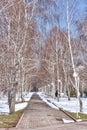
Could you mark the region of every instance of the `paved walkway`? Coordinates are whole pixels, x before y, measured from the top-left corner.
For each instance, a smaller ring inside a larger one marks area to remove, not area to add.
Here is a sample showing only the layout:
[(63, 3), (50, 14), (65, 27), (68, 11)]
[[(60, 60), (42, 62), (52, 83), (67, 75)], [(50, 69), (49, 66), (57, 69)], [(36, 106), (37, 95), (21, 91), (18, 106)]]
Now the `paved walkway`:
[(24, 115), (21, 121), (17, 126), (17, 128), (22, 128), (20, 129), (24, 128), (28, 129), (29, 128), (34, 129), (42, 127), (42, 128), (45, 127), (49, 127), (49, 126), (51, 127), (57, 125), (63, 124), (62, 118), (71, 119), (65, 115), (65, 114), (58, 110), (54, 109), (53, 109), (50, 107), (45, 103), (36, 95), (34, 95), (31, 100), (26, 110), (25, 109)]
[(87, 130), (87, 122), (80, 122), (76, 123), (64, 124), (62, 120), (64, 117), (64, 119), (68, 119), (71, 120), (70, 118), (60, 111), (55, 109), (51, 108), (45, 103), (36, 95), (32, 95), (34, 96), (32, 97), (26, 110), (25, 110), (23, 115), (16, 128), (2, 129), (0, 129), (1, 130), (70, 130), (68, 129), (73, 130)]

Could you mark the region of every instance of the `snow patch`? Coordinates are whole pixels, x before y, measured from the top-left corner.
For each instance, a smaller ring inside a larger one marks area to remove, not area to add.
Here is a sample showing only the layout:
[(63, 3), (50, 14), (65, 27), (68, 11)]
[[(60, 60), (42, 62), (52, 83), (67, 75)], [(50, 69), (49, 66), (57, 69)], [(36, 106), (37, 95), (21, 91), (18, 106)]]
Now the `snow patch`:
[(22, 103), (20, 103), (15, 105), (15, 111), (16, 111), (26, 108), (26, 107), (28, 103), (26, 102)]
[[(9, 114), (9, 109), (8, 102), (7, 98), (8, 99), (6, 96), (2, 96), (0, 100), (0, 113), (3, 114)], [(15, 111), (17, 111), (23, 109), (27, 106), (28, 103), (25, 101), (29, 101), (31, 98), (33, 94), (31, 91), (30, 93), (24, 94), (24, 98), (25, 102), (16, 104), (15, 107)]]
[[(50, 101), (51, 104), (55, 104), (54, 107), (55, 105), (57, 109), (60, 108), (61, 108), (68, 111), (78, 113), (76, 112), (80, 112), (78, 99), (73, 97), (73, 98), (70, 99), (72, 100), (68, 100), (68, 98), (61, 98), (60, 97), (59, 102), (58, 102), (57, 98), (54, 98), (50, 96), (49, 97), (41, 92), (38, 93), (38, 94), (45, 102)], [(81, 98), (81, 99), (83, 103), (83, 112), (81, 112), (87, 114), (87, 98)], [(49, 105), (49, 102), (48, 103)]]
[(74, 121), (72, 120), (68, 120), (63, 118), (63, 120), (64, 124), (69, 123), (74, 123)]

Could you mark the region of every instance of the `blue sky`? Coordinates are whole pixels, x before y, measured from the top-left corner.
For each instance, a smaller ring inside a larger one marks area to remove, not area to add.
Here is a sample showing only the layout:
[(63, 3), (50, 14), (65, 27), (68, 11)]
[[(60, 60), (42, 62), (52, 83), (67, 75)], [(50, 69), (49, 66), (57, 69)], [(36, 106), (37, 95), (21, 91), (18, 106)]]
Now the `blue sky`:
[(78, 1), (79, 5), (78, 3), (78, 9), (80, 13), (81, 17), (84, 17), (84, 14), (87, 7), (87, 0), (78, 0), (79, 2)]
[(87, 0), (78, 0), (78, 4), (79, 2), (78, 7), (82, 12), (84, 9), (87, 5), (85, 4), (87, 4)]
[[(46, 0), (44, 0), (45, 4), (44, 6), (43, 4), (43, 8), (45, 9), (43, 14), (44, 14), (47, 13), (47, 14), (46, 15), (47, 19), (43, 20), (45, 19), (41, 16), (43, 15), (40, 16), (36, 14), (36, 16), (39, 18), (37, 19), (40, 23), (41, 22), (42, 25), (37, 24), (39, 25), (37, 26), (41, 29), (39, 30), (43, 30), (43, 33), (47, 33), (45, 32), (49, 33), (49, 32), (52, 28), (56, 26), (60, 26), (62, 29), (67, 30), (66, 17), (66, 0), (53, 0), (56, 2), (57, 6), (55, 9), (54, 6), (50, 4), (46, 3)], [(78, 21), (80, 22), (84, 19), (86, 6), (86, 2), (87, 0), (69, 0), (69, 7), (70, 5), (69, 11), (70, 15), (72, 11), (72, 8), (75, 2), (76, 2), (75, 8), (72, 19), (73, 19), (73, 22), (71, 24), (71, 28), (72, 34), (73, 34), (77, 35), (74, 33), (78, 33), (75, 31), (77, 30), (75, 22), (76, 23)], [(57, 18), (54, 16), (58, 16), (59, 17), (59, 21), (55, 20)], [(47, 12), (47, 10), (50, 10), (50, 13), (48, 13)], [(43, 24), (43, 28), (42, 26)]]
[[(74, 23), (78, 22), (82, 22), (85, 18), (86, 14), (86, 10), (85, 12), (87, 5), (87, 0), (77, 0), (77, 1), (75, 8), (73, 15), (73, 17), (72, 20), (73, 18), (71, 25), (71, 27), (72, 35), (73, 33), (76, 37), (78, 33), (76, 24)], [(60, 20), (60, 25), (62, 29), (66, 30), (67, 29), (66, 18), (66, 8), (67, 7), (63, 6), (61, 11), (62, 13), (63, 14), (59, 16), (61, 17)], [(70, 5), (69, 12), (71, 16), (72, 8), (72, 7), (74, 3), (72, 3), (76, 1), (76, 0), (69, 0), (70, 4), (69, 2)], [(66, 6), (65, 0), (62, 0), (64, 3)], [(61, 0), (60, 1), (61, 3)]]

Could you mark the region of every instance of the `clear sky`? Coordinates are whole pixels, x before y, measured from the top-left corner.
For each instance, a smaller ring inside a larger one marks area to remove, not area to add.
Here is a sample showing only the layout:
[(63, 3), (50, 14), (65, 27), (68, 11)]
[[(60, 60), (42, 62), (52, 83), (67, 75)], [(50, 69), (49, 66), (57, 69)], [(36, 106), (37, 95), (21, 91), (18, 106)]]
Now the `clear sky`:
[(78, 0), (79, 5), (78, 3), (78, 9), (82, 18), (84, 17), (85, 10), (87, 9), (87, 0)]
[[(85, 11), (87, 7), (87, 0), (69, 0), (69, 17), (70, 15), (69, 19), (71, 16), (72, 15), (71, 29), (72, 33), (72, 34), (77, 35), (77, 30), (75, 29), (77, 29), (76, 25), (78, 25), (75, 23), (80, 22), (82, 22), (85, 18), (87, 15), (86, 16), (86, 11)], [(66, 30), (67, 29), (66, 16), (66, 0), (60, 0), (61, 5), (60, 3), (60, 5), (63, 7), (60, 7), (61, 12), (60, 15), (60, 25), (62, 29)], [(73, 6), (74, 6), (74, 10), (73, 10)], [(77, 5), (74, 5), (75, 3)], [(72, 9), (73, 11), (73, 13), (72, 13)]]

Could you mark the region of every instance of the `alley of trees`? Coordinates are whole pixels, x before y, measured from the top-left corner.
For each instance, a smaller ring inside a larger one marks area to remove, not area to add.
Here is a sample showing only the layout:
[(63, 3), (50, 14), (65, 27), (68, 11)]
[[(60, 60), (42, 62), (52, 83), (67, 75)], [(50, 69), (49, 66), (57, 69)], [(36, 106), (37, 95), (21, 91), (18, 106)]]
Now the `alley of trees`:
[[(60, 92), (67, 93), (69, 100), (71, 95), (74, 95), (78, 97), (81, 104), (80, 95), (87, 91), (87, 14), (86, 16), (87, 10), (87, 5), (86, 0), (84, 0), (85, 6), (83, 10), (80, 10), (80, 0), (0, 0), (0, 91), (8, 95), (8, 100), (10, 112), (11, 113), (15, 111), (16, 94), (19, 94), (23, 101), (23, 92), (27, 92), (31, 91), (35, 87), (40, 88), (44, 87), (52, 89), (52, 95), (50, 96), (55, 96), (55, 92), (58, 92), (58, 101), (60, 96)], [(62, 86), (62, 91), (61, 89)]]

